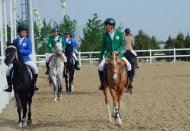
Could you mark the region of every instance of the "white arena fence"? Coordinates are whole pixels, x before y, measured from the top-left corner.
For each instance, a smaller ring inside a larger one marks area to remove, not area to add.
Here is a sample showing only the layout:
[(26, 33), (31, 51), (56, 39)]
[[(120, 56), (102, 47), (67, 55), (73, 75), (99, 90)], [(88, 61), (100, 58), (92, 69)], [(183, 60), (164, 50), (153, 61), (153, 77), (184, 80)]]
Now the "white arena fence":
[[(178, 59), (186, 57), (190, 57), (190, 54), (185, 54), (187, 55), (177, 55), (179, 52), (184, 51), (189, 51), (189, 53), (190, 53), (190, 48), (182, 48), (178, 49), (174, 48), (175, 49), (158, 49), (140, 50), (134, 50), (138, 53), (137, 54), (145, 53), (148, 55), (138, 55), (138, 60), (140, 63), (143, 62), (149, 63), (151, 64), (159, 61), (155, 59), (171, 59), (171, 61), (175, 63), (177, 59), (178, 57)], [(97, 63), (97, 62), (99, 59), (100, 51), (97, 51), (93, 52), (79, 52), (79, 57), (80, 67), (81, 65), (92, 64)], [(39, 64), (45, 64), (46, 59), (47, 55), (36, 55), (36, 63)], [(168, 54), (170, 55), (165, 55)]]
[[(176, 55), (181, 51), (189, 51), (190, 53), (190, 48), (183, 48), (177, 49), (173, 48), (175, 49), (159, 49), (153, 50), (155, 49), (143, 50), (136, 50), (137, 54), (144, 53), (148, 54), (143, 56), (139, 54), (138, 58), (139, 62), (142, 62), (143, 60), (147, 63), (151, 63), (150, 64), (157, 62), (157, 61), (154, 60), (158, 58), (161, 59), (163, 59), (170, 58), (172, 62), (174, 62), (175, 63), (179, 58), (190, 57), (190, 54), (182, 55)], [(3, 108), (5, 108), (6, 104), (8, 104), (11, 98), (13, 97), (14, 93), (7, 93), (3, 91), (4, 88), (7, 83), (6, 80), (6, 69), (7, 67), (3, 64), (4, 58), (2, 57), (0, 57), (0, 95), (0, 113), (1, 113)], [(97, 64), (97, 62), (99, 59), (100, 51), (95, 51), (97, 52), (79, 52), (79, 57), (80, 67), (81, 65), (92, 64)], [(36, 63), (39, 65), (45, 65), (47, 54), (43, 55), (36, 55)], [(165, 55), (169, 53), (171, 55)]]

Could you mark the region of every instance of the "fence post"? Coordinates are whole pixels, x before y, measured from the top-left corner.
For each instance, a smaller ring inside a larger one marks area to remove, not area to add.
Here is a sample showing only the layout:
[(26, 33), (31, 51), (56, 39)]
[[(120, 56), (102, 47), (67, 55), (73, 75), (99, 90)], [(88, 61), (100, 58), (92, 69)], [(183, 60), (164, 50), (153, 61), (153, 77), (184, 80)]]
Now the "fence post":
[(81, 68), (81, 52), (79, 50), (79, 64)]
[(150, 64), (152, 64), (152, 53), (151, 49), (149, 49), (150, 57)]
[(176, 61), (176, 49), (174, 47), (174, 64)]

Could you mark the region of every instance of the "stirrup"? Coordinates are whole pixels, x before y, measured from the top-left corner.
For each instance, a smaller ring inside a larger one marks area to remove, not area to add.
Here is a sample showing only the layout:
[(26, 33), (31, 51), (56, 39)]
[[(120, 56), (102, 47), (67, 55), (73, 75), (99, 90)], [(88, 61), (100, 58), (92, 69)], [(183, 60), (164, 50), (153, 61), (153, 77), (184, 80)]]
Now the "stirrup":
[(34, 91), (40, 90), (39, 89), (36, 85), (35, 83), (34, 86)]
[(80, 70), (80, 67), (78, 65), (74, 68), (77, 70)]
[[(7, 89), (5, 89), (2, 91), (8, 92), (12, 92), (12, 90), (8, 85), (4, 87)], [(7, 87), (8, 88), (6, 88), (6, 87)]]

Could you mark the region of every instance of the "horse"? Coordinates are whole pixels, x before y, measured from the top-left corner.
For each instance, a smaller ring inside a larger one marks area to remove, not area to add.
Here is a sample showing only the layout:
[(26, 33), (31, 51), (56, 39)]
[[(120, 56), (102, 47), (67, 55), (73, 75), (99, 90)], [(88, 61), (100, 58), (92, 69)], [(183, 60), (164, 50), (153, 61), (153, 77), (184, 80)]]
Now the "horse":
[(126, 59), (130, 62), (132, 68), (131, 71), (131, 79), (129, 84), (128, 85), (126, 92), (130, 92), (128, 93), (132, 94), (133, 85), (132, 84), (135, 74), (135, 72), (137, 68), (137, 58), (132, 52), (127, 50), (124, 54), (123, 54)]
[(124, 90), (127, 83), (127, 79), (126, 68), (125, 62), (118, 57), (120, 56), (118, 52), (111, 52), (110, 55), (110, 59), (106, 61), (105, 67), (104, 70), (104, 87), (103, 91), (105, 98), (105, 102), (107, 106), (108, 114), (108, 118), (110, 123), (112, 121), (112, 117), (111, 115), (109, 106), (108, 101), (108, 93), (110, 90), (110, 94), (111, 94), (114, 106), (114, 110), (113, 115), (118, 125), (118, 126), (122, 126), (122, 123), (119, 110), (120, 106), (121, 99), (123, 95)]
[[(32, 99), (34, 92), (34, 88), (33, 75), (31, 69), (30, 71), (30, 67), (25, 64), (24, 63), (23, 59), (19, 51), (15, 45), (9, 45), (5, 51), (5, 58), (4, 63), (7, 65), (13, 64), (12, 73), (12, 83), (14, 91), (14, 95), (16, 100), (17, 110), (19, 120), (18, 123), (18, 127), (23, 127), (27, 126), (27, 122), (29, 124), (32, 124), (31, 113), (31, 109)], [(27, 106), (28, 105), (28, 118), (26, 121)], [(23, 109), (22, 118), (21, 120), (21, 112)]]
[[(62, 80), (64, 65), (64, 58), (62, 56), (62, 43), (59, 42), (55, 44), (54, 51), (53, 55), (50, 58), (49, 68), (50, 67), (49, 79), (50, 87), (53, 83), (54, 95), (54, 102), (57, 102), (57, 99), (62, 100)], [(56, 86), (58, 86), (58, 91), (56, 87)]]
[(73, 54), (72, 45), (69, 44), (68, 43), (65, 51), (65, 54), (67, 58), (67, 66), (65, 66), (64, 73), (65, 80), (66, 86), (66, 92), (69, 94), (73, 92), (73, 85), (75, 70), (75, 61), (72, 54)]

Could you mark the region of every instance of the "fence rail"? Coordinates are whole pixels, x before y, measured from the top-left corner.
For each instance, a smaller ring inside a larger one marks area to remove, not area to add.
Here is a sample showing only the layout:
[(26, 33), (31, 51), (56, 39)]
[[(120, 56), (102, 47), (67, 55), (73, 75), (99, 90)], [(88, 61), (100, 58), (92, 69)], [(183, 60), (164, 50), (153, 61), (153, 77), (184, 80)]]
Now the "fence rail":
[[(173, 48), (175, 49), (157, 49), (141, 50), (135, 50), (138, 54), (141, 53), (148, 53), (148, 55), (143, 55), (145, 56), (140, 55), (138, 56), (138, 60), (141, 61), (141, 59), (146, 59), (146, 62), (151, 63), (149, 64), (153, 63), (153, 59), (158, 58), (172, 58), (174, 63), (176, 62), (176, 58), (190, 57), (190, 54), (182, 55), (177, 55), (177, 52), (184, 51), (190, 51), (190, 48), (183, 48), (177, 49)], [(94, 52), (79, 52), (79, 60), (80, 66), (82, 65), (82, 61), (89, 61), (90, 64), (95, 62), (93, 61), (96, 61), (100, 59), (97, 57), (93, 57), (98, 55), (101, 53), (98, 51)], [(40, 64), (41, 63), (45, 63), (45, 61), (46, 55), (36, 55), (37, 61), (36, 59), (36, 63)], [(172, 53), (169, 55), (165, 55), (168, 54), (164, 52), (168, 52)]]

